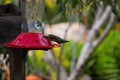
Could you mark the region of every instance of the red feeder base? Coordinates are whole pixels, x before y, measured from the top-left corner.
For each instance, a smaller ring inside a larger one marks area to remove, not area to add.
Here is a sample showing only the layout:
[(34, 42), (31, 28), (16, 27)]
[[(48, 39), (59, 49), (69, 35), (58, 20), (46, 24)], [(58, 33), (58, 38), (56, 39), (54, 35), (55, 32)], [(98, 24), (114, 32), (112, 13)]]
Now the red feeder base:
[(11, 41), (13, 42), (8, 42), (3, 45), (11, 48), (17, 48), (31, 50), (47, 50), (53, 48), (54, 45), (51, 44), (50, 40), (47, 39), (43, 37), (44, 35), (45, 34), (37, 33), (22, 33), (19, 35), (18, 36), (15, 40)]

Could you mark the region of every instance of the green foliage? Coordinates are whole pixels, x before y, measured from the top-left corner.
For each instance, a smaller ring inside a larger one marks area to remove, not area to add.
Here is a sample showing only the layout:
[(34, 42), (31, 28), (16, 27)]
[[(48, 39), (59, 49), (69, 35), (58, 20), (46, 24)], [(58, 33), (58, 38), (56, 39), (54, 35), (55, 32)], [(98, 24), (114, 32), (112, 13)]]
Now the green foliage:
[(5, 0), (0, 0), (0, 4), (4, 4), (5, 2)]
[(120, 0), (105, 0), (106, 2), (105, 6), (107, 3), (107, 5), (111, 5), (112, 9), (112, 11), (117, 17), (118, 15), (117, 6), (117, 2)]
[[(62, 48), (54, 48), (53, 51), (55, 56), (56, 62), (58, 61), (59, 57), (60, 56), (61, 56), (61, 61), (60, 61), (62, 66), (63, 66), (68, 73), (70, 72), (71, 68), (71, 62), (74, 55), (75, 59), (75, 63), (74, 61), (75, 64), (77, 60), (83, 45), (79, 42), (75, 42), (71, 41), (65, 44), (64, 45)], [(62, 55), (60, 55), (61, 52), (62, 49)]]
[(40, 50), (34, 50), (36, 51), (32, 51), (32, 55), (30, 57), (29, 55), (29, 59), (28, 63), (29, 61), (28, 66), (28, 74), (34, 74), (38, 72), (41, 72), (47, 75), (48, 73), (48, 65), (42, 60), (45, 56), (45, 52)]
[(119, 78), (120, 72), (120, 52), (119, 54), (120, 50), (120, 44), (119, 46), (120, 42), (120, 31), (112, 30), (114, 31), (111, 31), (109, 35), (105, 40), (98, 48), (94, 53), (94, 54), (89, 61), (86, 68), (86, 72), (90, 74), (93, 78), (93, 80), (120, 80), (120, 76)]
[(15, 1), (13, 0), (0, 0), (0, 4), (6, 4), (13, 3)]
[[(3, 58), (0, 60), (0, 64), (2, 64), (2, 65), (8, 65), (9, 62), (8, 54), (9, 53), (8, 50), (6, 48), (0, 48), (0, 55), (3, 55)], [(0, 66), (1, 66), (1, 65)], [(1, 68), (1, 67), (0, 67)]]
[[(112, 11), (116, 16), (120, 16), (120, 15), (119, 11), (120, 13), (119, 2), (120, 4), (119, 0), (46, 0), (49, 5), (50, 5), (50, 2), (52, 2), (52, 5), (50, 6), (47, 5), (46, 6), (45, 20), (46, 22), (51, 24), (60, 22), (64, 22), (69, 21), (73, 14), (74, 12), (74, 16), (78, 15), (76, 16), (78, 17), (72, 18), (72, 21), (76, 21), (76, 20), (80, 22), (81, 21), (81, 17), (84, 15), (82, 15), (84, 11), (88, 11), (89, 12), (88, 15), (90, 18), (90, 23), (94, 20), (92, 19), (95, 14), (97, 9), (98, 9), (99, 3), (101, 1), (103, 1), (103, 6), (104, 4), (103, 8), (104, 8), (109, 5), (112, 7)], [(55, 18), (56, 17), (58, 18)], [(56, 20), (53, 20), (54, 19)]]
[[(27, 70), (28, 74), (35, 74), (37, 72), (41, 72), (46, 75), (49, 75), (50, 74), (54, 79), (56, 75), (56, 71), (47, 63), (43, 61), (43, 58), (45, 58), (45, 51), (38, 50), (36, 51), (37, 50), (33, 51), (32, 50), (32, 54), (33, 55), (29, 56), (28, 66)], [(63, 48), (62, 51), (63, 49), (61, 57), (61, 64), (69, 74), (70, 70), (71, 70), (71, 64), (72, 56), (75, 55), (76, 57), (75, 62), (75, 64), (80, 53), (82, 46), (82, 44), (78, 42), (74, 43), (75, 42), (71, 41), (67, 43), (66, 43)], [(53, 48), (54, 55), (56, 62), (57, 62), (60, 55), (60, 48)], [(74, 50), (75, 48), (75, 52)]]
[[(93, 80), (118, 80), (120, 79), (119, 75), (120, 75), (120, 45), (119, 46), (120, 42), (120, 31), (116, 30), (112, 30), (111, 32), (110, 30), (110, 34), (107, 37), (97, 49), (92, 56), (88, 62), (88, 63), (85, 68), (85, 72), (89, 74), (91, 77), (92, 75)], [(61, 59), (61, 63), (62, 65), (69, 74), (71, 70), (72, 65), (71, 67), (71, 62), (73, 58), (74, 54), (76, 57), (75, 62), (74, 62), (75, 64), (77, 60), (83, 45), (82, 44), (78, 42), (74, 43), (75, 42), (71, 41), (67, 43), (63, 46), (63, 49)], [(45, 53), (40, 51), (38, 53), (38, 51), (34, 53), (36, 54), (35, 58), (33, 57), (32, 56), (30, 61), (32, 65), (32, 69), (35, 69), (37, 65), (37, 69), (35, 70), (38, 70), (47, 75), (50, 73), (54, 79), (56, 75), (56, 74), (55, 70), (46, 63), (43, 61), (42, 60), (43, 56), (44, 57), (43, 53)], [(60, 55), (60, 48), (54, 48), (53, 51), (56, 59), (56, 63)]]
[[(75, 56), (75, 64), (80, 54), (80, 52), (82, 48), (83, 45), (81, 43), (77, 42), (76, 43), (71, 41), (69, 42), (68, 43), (64, 45), (63, 54), (64, 57), (65, 55), (65, 59), (63, 59), (61, 63), (62, 63), (63, 66), (69, 74), (71, 66), (71, 61), (73, 60), (73, 56)], [(66, 62), (65, 60), (66, 58)], [(69, 65), (66, 65), (67, 64)]]

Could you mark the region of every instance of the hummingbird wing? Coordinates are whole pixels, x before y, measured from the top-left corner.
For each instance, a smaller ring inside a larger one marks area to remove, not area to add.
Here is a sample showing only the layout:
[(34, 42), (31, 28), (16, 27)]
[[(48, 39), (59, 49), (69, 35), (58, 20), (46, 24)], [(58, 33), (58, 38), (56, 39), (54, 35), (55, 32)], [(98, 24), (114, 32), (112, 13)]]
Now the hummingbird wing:
[(56, 42), (60, 44), (63, 43), (70, 42), (68, 41), (63, 39), (55, 35), (49, 34), (48, 36), (44, 36), (44, 37)]

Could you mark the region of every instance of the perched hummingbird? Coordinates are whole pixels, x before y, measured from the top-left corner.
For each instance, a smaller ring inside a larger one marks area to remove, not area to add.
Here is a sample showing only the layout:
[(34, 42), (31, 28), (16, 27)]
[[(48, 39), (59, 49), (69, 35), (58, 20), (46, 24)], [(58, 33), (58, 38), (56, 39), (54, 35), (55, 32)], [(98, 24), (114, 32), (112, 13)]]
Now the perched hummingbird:
[(57, 42), (59, 44), (65, 43), (70, 41), (68, 41), (63, 39), (55, 35), (49, 34), (48, 36), (44, 36), (44, 37), (49, 39), (49, 40)]

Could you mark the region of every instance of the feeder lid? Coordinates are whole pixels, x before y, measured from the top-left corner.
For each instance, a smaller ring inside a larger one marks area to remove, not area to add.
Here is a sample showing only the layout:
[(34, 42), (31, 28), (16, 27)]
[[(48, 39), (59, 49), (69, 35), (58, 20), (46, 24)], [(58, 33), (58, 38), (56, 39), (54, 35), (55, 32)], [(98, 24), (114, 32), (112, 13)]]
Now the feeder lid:
[(8, 42), (3, 45), (9, 47), (13, 48), (17, 48), (31, 50), (47, 50), (52, 48), (53, 46), (50, 41), (50, 40), (47, 39), (43, 37), (44, 35), (45, 34), (37, 33), (22, 33), (19, 35), (18, 36), (15, 40), (11, 41), (13, 42)]

